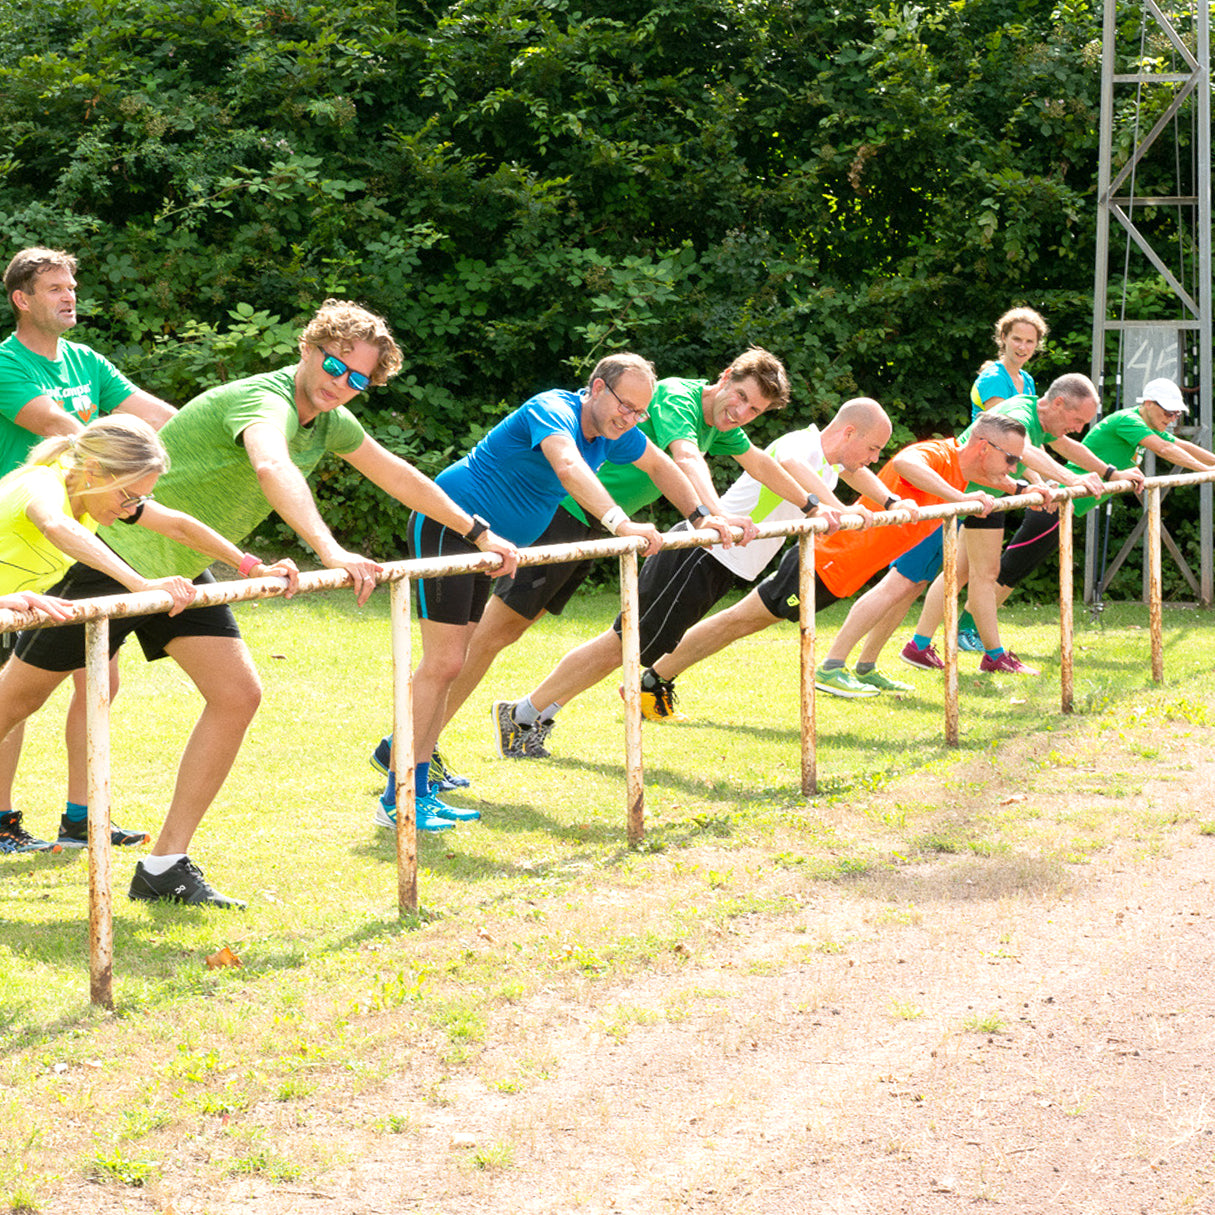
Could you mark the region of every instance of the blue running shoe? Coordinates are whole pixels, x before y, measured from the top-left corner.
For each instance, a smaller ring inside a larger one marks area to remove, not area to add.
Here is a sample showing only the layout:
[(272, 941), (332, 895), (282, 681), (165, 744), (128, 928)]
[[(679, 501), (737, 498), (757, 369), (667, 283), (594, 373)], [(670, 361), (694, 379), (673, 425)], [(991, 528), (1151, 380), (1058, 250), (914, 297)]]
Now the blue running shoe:
[(390, 734), (382, 739), (375, 748), (369, 759), (370, 765), (381, 774), (386, 776), (390, 770), (392, 735)]
[(426, 797), (417, 799), (417, 813), (420, 818), (425, 813), (438, 818), (455, 822), (465, 822), (476, 821), (481, 818), (480, 812), (474, 809), (455, 807), (446, 804), (437, 796), (432, 785)]
[(957, 644), (959, 651), (968, 652), (985, 652), (985, 648), (976, 629), (959, 629), (957, 636)]
[[(436, 801), (432, 795), (416, 799), (415, 816), (416, 830), (435, 832), (453, 829), (456, 822), (446, 818), (441, 818), (427, 810), (427, 805)], [(397, 805), (393, 802), (386, 802), (381, 795), (374, 817), (375, 825), (395, 829), (397, 820)]]

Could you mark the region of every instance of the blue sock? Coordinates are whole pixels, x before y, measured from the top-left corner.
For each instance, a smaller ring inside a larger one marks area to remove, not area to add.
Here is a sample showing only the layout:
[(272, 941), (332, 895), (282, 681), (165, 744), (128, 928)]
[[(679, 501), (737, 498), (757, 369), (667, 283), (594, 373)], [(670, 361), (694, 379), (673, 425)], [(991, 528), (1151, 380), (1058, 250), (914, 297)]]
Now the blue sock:
[(996, 662), (1005, 652), (1005, 647), (999, 646), (992, 649), (987, 649), (986, 652), (987, 657)]
[(388, 774), (386, 787), (381, 799), (386, 805), (395, 805), (396, 801), (396, 778), (395, 771), (390, 770)]
[(69, 822), (84, 822), (87, 818), (87, 804), (79, 804), (68, 800), (65, 804), (65, 816)]
[(922, 650), (928, 647), (931, 643), (931, 636), (925, 636), (917, 633), (913, 635), (912, 641), (916, 648)]
[(419, 798), (424, 797), (429, 793), (429, 781), (430, 761), (417, 764), (415, 768), (415, 796)]

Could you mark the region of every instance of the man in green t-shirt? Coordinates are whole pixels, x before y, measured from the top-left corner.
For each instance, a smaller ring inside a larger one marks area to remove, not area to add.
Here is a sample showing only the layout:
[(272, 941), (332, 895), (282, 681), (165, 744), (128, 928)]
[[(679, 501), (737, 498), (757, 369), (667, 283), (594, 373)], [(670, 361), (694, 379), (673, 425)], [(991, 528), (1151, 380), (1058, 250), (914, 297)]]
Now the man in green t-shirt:
[[(1108, 465), (1071, 435), (1081, 433), (1096, 415), (1099, 405), (1097, 389), (1086, 375), (1071, 373), (1058, 377), (1039, 398), (1020, 395), (1007, 398), (988, 411), (1017, 419), (1025, 425), (1029, 438), (1022, 461), (1006, 456), (1013, 478), (1025, 476), (1023, 490), (1052, 482), (1066, 486), (1083, 485), (1090, 494), (1101, 494), (1103, 480), (1126, 480), (1142, 487), (1144, 474), (1133, 465), (1120, 470)], [(963, 539), (958, 562), (958, 587), (969, 584), (969, 606), (985, 652), (979, 668), (983, 673), (1039, 674), (1002, 646), (999, 635), (996, 587), (1003, 544), (1005, 512), (995, 511), (985, 517), (969, 515), (962, 524)], [(930, 642), (944, 615), (944, 583), (942, 574), (930, 587), (913, 637), (900, 656), (911, 665), (930, 670), (942, 666)], [(1047, 447), (1074, 466), (1075, 471), (1053, 458)], [(969, 435), (969, 429), (960, 438), (963, 442)]]
[[(422, 511), (463, 535), (473, 532), (478, 550), (499, 554), (508, 573), (514, 568), (515, 547), (479, 525), (432, 481), (368, 436), (347, 405), (359, 393), (397, 374), (403, 361), (385, 321), (355, 304), (329, 299), (300, 334), (298, 364), (215, 388), (190, 401), (160, 432), (172, 465), (156, 484), (156, 502), (193, 514), (239, 546), (255, 526), (273, 511), (311, 548), (325, 567), (348, 571), (360, 605), (371, 595), (381, 565), (338, 544), (318, 511), (306, 478), (328, 451), (334, 453), (406, 507)], [(206, 705), (184, 751), (165, 823), (149, 855), (136, 866), (129, 897), (221, 906), (244, 906), (212, 888), (186, 853), (199, 822), (226, 778), (261, 698), (260, 680), (228, 606), (189, 608), (175, 615), (112, 618), (109, 642), (114, 653), (128, 632), (136, 632), (148, 658), (173, 657), (202, 693)], [(214, 581), (202, 557), (143, 528), (108, 527), (98, 533), (121, 557), (147, 577), (183, 575), (200, 584)], [(83, 629), (70, 627), (21, 634), (16, 658), (45, 671), (71, 670), (83, 664)], [(122, 592), (86, 567), (76, 565), (53, 591), (69, 599)]]
[[(4, 275), (4, 287), (15, 318), (15, 331), (0, 344), (0, 477), (24, 463), (30, 449), (42, 438), (75, 433), (96, 416), (118, 412), (131, 413), (159, 429), (174, 415), (174, 407), (137, 387), (101, 354), (86, 345), (66, 340), (62, 335), (76, 325), (76, 258), (67, 252), (36, 246), (21, 250), (10, 261)], [(23, 728), (18, 727), (0, 745), (0, 818), (13, 812), (13, 787), (23, 739)], [(79, 680), (66, 718), (69, 756), (83, 754), (85, 735), (83, 683)], [(69, 762), (67, 812), (78, 822), (86, 813), (86, 772)], [(0, 635), (0, 662), (6, 657), (16, 634)], [(143, 838), (135, 833), (124, 833), (122, 838)], [(110, 678), (116, 684), (116, 667)]]

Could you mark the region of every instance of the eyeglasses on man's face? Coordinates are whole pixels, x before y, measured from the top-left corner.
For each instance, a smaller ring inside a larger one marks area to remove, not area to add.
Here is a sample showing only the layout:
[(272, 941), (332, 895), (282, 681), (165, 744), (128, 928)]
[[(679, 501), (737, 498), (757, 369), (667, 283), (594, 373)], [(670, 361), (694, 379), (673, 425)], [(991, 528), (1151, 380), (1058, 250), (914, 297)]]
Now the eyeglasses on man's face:
[(352, 369), (340, 359), (320, 348), (323, 356), (322, 367), (327, 374), (336, 379), (340, 379), (344, 376), (349, 386), (357, 392), (367, 391), (371, 383), (370, 377), (365, 374)]
[(645, 421), (649, 415), (648, 409), (644, 408), (638, 410), (623, 401), (611, 386), (605, 380), (604, 385), (607, 390), (617, 402), (619, 412), (634, 419), (638, 423)]
[(1008, 467), (1013, 468), (1021, 461), (1021, 457), (1013, 454), (1004, 449), (989, 439), (986, 439), (988, 446), (993, 448), (1003, 456)]

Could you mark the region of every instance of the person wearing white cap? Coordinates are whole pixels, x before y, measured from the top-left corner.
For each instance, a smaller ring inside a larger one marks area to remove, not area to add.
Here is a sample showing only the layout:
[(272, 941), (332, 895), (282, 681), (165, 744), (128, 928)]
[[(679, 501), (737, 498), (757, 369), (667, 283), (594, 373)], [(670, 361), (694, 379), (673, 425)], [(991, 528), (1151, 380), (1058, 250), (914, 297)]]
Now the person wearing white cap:
[[(1114, 471), (1139, 463), (1146, 449), (1175, 465), (1196, 471), (1215, 469), (1215, 454), (1169, 432), (1188, 410), (1179, 387), (1168, 378), (1156, 378), (1145, 385), (1137, 407), (1114, 412), (1097, 422), (1083, 440), (1083, 446), (1107, 464), (1103, 480), (1112, 480)], [(1015, 586), (1058, 549), (1058, 513), (1039, 510), (1029, 510), (1021, 526), (1002, 554), (997, 589), (998, 604), (1004, 602)], [(1081, 517), (1100, 503), (1097, 497), (1075, 498), (1075, 518)], [(1067, 465), (1074, 471), (1079, 471), (1076, 465)]]

